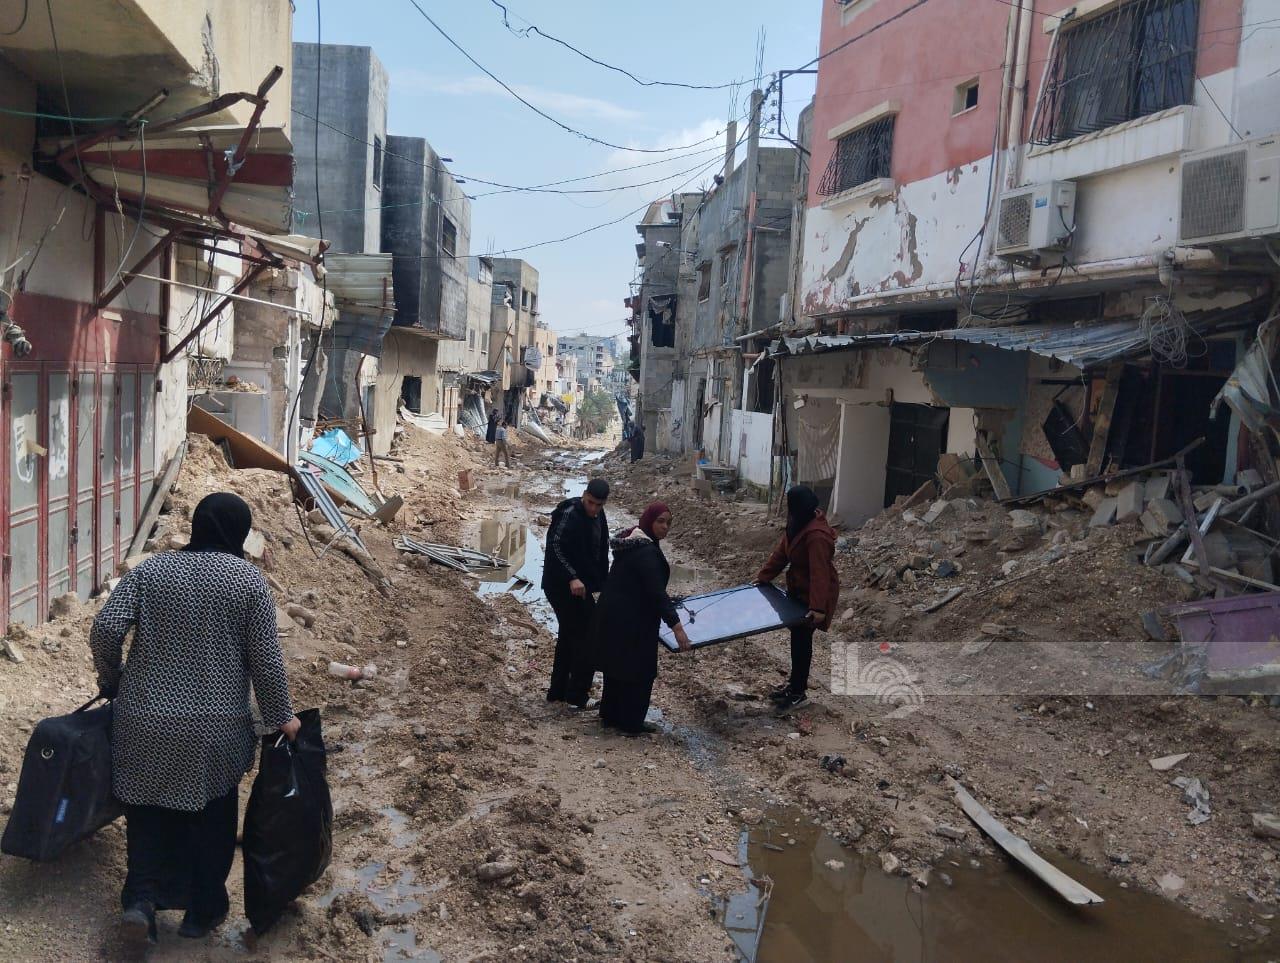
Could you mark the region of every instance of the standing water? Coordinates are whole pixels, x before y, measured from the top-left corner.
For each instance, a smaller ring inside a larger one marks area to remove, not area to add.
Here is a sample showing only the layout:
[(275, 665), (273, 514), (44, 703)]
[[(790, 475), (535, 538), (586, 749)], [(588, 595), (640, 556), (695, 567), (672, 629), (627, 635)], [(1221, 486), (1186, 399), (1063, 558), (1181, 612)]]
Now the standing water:
[(937, 864), (923, 889), (906, 877), (886, 875), (876, 858), (855, 854), (793, 810), (773, 809), (764, 823), (742, 836), (739, 857), (756, 883), (724, 905), (724, 923), (744, 959), (759, 963), (801, 963), (937, 961), (1072, 963), (1087, 960), (1148, 961), (1261, 961), (1278, 959), (1280, 940), (1240, 927), (1205, 920), (1156, 895), (1128, 887), (1083, 865), (1046, 852), (1041, 855), (1104, 898), (1102, 906), (1071, 907), (1028, 874), (996, 857), (979, 864), (959, 852)]

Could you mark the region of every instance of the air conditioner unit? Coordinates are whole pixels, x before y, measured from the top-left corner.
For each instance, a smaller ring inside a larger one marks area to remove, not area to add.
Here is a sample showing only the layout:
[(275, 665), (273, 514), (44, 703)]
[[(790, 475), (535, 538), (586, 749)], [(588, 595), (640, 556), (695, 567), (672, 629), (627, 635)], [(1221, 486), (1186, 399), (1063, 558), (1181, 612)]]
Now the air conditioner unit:
[(1043, 251), (1061, 250), (1067, 243), (1075, 225), (1076, 185), (1068, 181), (1054, 181), (1022, 188), (1003, 193), (1000, 198), (995, 252), (998, 256), (1011, 257), (1030, 255)]
[(1270, 136), (1242, 142), (1226, 147), (1187, 153), (1183, 156), (1181, 172), (1181, 206), (1179, 242), (1188, 245), (1207, 244), (1280, 234), (1280, 137)]

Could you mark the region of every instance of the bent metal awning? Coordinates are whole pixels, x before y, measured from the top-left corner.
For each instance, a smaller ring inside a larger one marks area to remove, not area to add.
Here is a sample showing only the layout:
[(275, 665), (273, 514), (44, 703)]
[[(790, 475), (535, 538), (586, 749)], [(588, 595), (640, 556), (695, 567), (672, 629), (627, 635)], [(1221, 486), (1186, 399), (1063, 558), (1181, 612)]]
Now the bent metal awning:
[[(770, 358), (820, 354), (826, 352), (926, 345), (939, 341), (981, 344), (1009, 351), (1023, 351), (1058, 360), (1084, 370), (1115, 360), (1150, 355), (1150, 341), (1139, 317), (1116, 321), (1077, 325), (1034, 323), (982, 327), (974, 326), (926, 332), (910, 330), (843, 335), (813, 335), (797, 338), (783, 338), (772, 342), (766, 352)], [(1236, 306), (1192, 313), (1186, 316), (1190, 328), (1199, 335), (1257, 320), (1265, 306), (1259, 301)]]

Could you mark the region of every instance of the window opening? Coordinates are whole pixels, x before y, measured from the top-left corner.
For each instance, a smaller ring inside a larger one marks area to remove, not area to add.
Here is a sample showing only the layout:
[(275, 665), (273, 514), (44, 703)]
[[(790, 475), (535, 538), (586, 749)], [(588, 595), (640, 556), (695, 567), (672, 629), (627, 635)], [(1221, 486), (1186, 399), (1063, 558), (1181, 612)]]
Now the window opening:
[(841, 137), (836, 141), (836, 148), (818, 185), (818, 193), (823, 196), (836, 195), (871, 181), (890, 176), (895, 115), (889, 115)]

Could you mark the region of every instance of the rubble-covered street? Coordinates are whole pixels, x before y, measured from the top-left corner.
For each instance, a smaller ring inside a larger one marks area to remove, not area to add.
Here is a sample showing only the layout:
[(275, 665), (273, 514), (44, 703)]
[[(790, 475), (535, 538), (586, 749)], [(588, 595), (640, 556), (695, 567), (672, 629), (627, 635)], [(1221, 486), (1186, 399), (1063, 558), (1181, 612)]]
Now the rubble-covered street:
[[(699, 497), (672, 459), (629, 465), (602, 450), (519, 447), (512, 471), (487, 467), (480, 442), (409, 429), (384, 488), (407, 498), (401, 523), (360, 527), (373, 558), (362, 567), (335, 549), (316, 559), (279, 473), (228, 468), (220, 449), (196, 435), (152, 548), (182, 544), (189, 510), (209, 490), (236, 490), (251, 503), (264, 544), (257, 560), (276, 591), (290, 676), (299, 706), (320, 705), (326, 722), (336, 814), (333, 866), (275, 931), (256, 942), (241, 918), (204, 949), (163, 940), (150, 959), (435, 959), (527, 959), (734, 960), (731, 935), (754, 946), (755, 906), (743, 902), (770, 838), (805, 847), (929, 900), (971, 898), (978, 865), (989, 886), (1010, 886), (1002, 858), (956, 807), (943, 776), (959, 777), (1026, 838), (1078, 860), (1119, 897), (1161, 892), (1184, 909), (1160, 924), (1206, 950), (1236, 944), (1245, 958), (1266, 958), (1277, 873), (1275, 843), (1256, 836), (1249, 817), (1274, 799), (1280, 779), (1267, 738), (1277, 709), (1239, 698), (976, 695), (819, 695), (812, 710), (780, 721), (764, 710), (763, 692), (785, 669), (785, 638), (775, 633), (663, 661), (655, 699), (664, 733), (639, 741), (601, 734), (596, 717), (549, 708), (543, 699), (553, 637), (505, 588), (537, 564), (546, 512), (599, 464), (614, 481), (613, 526), (657, 494), (672, 506), (679, 592), (702, 591), (747, 580), (778, 533), (761, 504)], [(1178, 597), (1177, 580), (1145, 578), (1122, 556), (1133, 526), (1081, 535), (1064, 512), (1052, 527), (1073, 537), (1053, 576), (1002, 588), (999, 556), (965, 552), (960, 574), (862, 588), (881, 556), (914, 551), (922, 538), (948, 543), (963, 523), (1003, 511), (975, 500), (946, 524), (878, 522), (843, 538), (839, 559), (848, 605), (814, 662), (824, 691), (831, 645), (868, 640), (907, 667), (962, 669), (979, 685), (1007, 685), (999, 659), (958, 654), (962, 626), (1002, 620), (993, 646), (1020, 646), (1025, 663), (1039, 638), (1063, 638), (1051, 670), (1063, 675), (1119, 669), (1160, 653), (1143, 635), (1137, 608)], [(112, 935), (124, 834), (117, 823), (52, 867), (0, 861), (0, 953), (8, 958), (118, 958)], [(25, 740), (35, 720), (75, 707), (93, 692), (85, 635), (95, 607), (67, 603), (54, 621), (15, 639), (24, 660), (0, 673), (0, 764), (10, 802)], [(396, 552), (392, 540), (401, 531), (438, 542), (520, 553), (524, 568), (492, 576), (481, 598), (474, 578)], [(761, 945), (775, 952), (803, 917), (786, 868), (772, 872), (774, 917)], [(1191, 826), (1176, 775), (1199, 777), (1211, 790), (1212, 818)], [(1065, 582), (1077, 585), (1070, 607), (1081, 619), (1063, 626), (1044, 594)], [(376, 677), (353, 685), (327, 673), (330, 660), (377, 667)], [(966, 594), (930, 616), (912, 607), (955, 582)], [(1024, 562), (1065, 542), (1048, 533), (1028, 539)], [(1170, 771), (1156, 772), (1150, 759), (1188, 752)], [(852, 907), (821, 925), (853, 925), (860, 910)], [(460, 492), (454, 480), (467, 468), (478, 487)], [(1160, 918), (1160, 896), (1133, 905)]]

